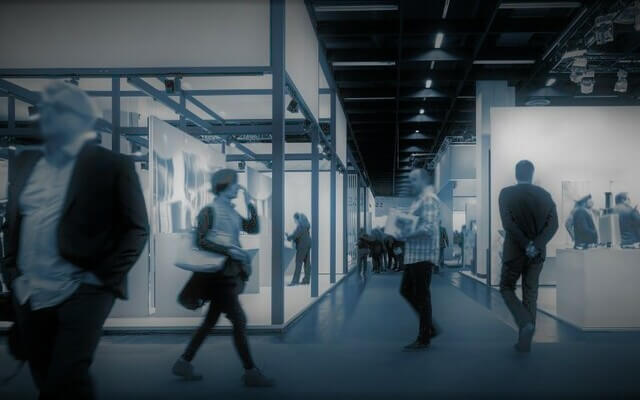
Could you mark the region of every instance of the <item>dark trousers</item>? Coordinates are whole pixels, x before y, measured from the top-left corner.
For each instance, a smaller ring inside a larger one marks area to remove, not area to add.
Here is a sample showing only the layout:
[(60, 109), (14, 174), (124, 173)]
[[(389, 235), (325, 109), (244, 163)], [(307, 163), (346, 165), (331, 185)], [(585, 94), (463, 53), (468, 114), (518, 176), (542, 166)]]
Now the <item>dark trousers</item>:
[(362, 277), (367, 277), (368, 263), (368, 253), (363, 253), (358, 255), (358, 274), (364, 276)]
[(382, 257), (382, 253), (381, 252), (377, 253), (375, 252), (371, 254), (372, 260), (372, 267), (374, 272), (381, 272)]
[(251, 369), (254, 365), (251, 355), (246, 332), (246, 316), (239, 301), (237, 290), (234, 285), (216, 287), (213, 291), (212, 297), (208, 311), (204, 320), (193, 336), (182, 357), (188, 361), (192, 361), (207, 335), (216, 324), (221, 314), (225, 313), (226, 317), (231, 321), (233, 328), (233, 338), (235, 347), (240, 357), (245, 369)]
[[(539, 278), (543, 265), (542, 263), (530, 263), (527, 258), (522, 260), (517, 260), (508, 264), (503, 264), (501, 273), (500, 290), (502, 296), (506, 304), (520, 329), (526, 324), (531, 323), (535, 325), (537, 305)], [(516, 288), (516, 284), (521, 275), (522, 277), (522, 302), (518, 299), (515, 293)]]
[(387, 255), (387, 261), (388, 259), (387, 267), (388, 269), (392, 269), (393, 267), (394, 254), (392, 249), (388, 249), (386, 253)]
[(111, 292), (99, 287), (82, 284), (72, 296), (59, 305), (42, 309), (25, 311), (23, 331), (28, 349), (28, 363), (35, 383), (40, 393), (40, 399), (95, 399), (93, 383), (89, 373), (89, 368), (102, 333), (103, 324), (112, 308), (115, 298)]
[(296, 251), (295, 268), (294, 274), (292, 279), (292, 283), (296, 284), (299, 282), (302, 266), (304, 263), (304, 276), (302, 282), (304, 283), (308, 283), (310, 279), (310, 248), (305, 249), (300, 249)]
[(432, 275), (433, 264), (429, 262), (420, 262), (407, 265), (404, 270), (401, 284), (400, 293), (407, 301), (418, 315), (419, 319), (419, 327), (418, 340), (423, 343), (429, 343), (432, 333), (436, 331), (432, 318), (432, 308), (430, 286)]

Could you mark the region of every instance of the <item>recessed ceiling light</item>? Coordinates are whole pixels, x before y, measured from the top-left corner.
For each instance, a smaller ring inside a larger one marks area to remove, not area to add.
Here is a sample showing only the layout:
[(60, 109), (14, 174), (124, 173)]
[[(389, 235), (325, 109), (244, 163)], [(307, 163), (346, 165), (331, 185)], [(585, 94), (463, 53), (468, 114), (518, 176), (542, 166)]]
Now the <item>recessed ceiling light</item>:
[(317, 6), (314, 8), (316, 12), (348, 12), (371, 11), (398, 11), (398, 5), (386, 4), (373, 4), (371, 5), (337, 5)]
[(480, 65), (506, 65), (527, 64), (534, 64), (535, 60), (528, 59), (512, 60), (504, 59), (506, 60), (474, 60), (473, 64)]
[(499, 9), (538, 9), (561, 8), (577, 8), (581, 6), (581, 2), (573, 2), (567, 1), (563, 2), (559, 1), (548, 1), (546, 2), (540, 1), (538, 2), (505, 2), (499, 5)]
[(336, 67), (352, 67), (350, 66), (356, 67), (379, 66), (395, 66), (397, 62), (393, 61), (336, 61), (331, 64)]
[(348, 98), (344, 98), (345, 101), (359, 101), (378, 100), (392, 100), (396, 98), (394, 97), (352, 97)]
[(444, 34), (440, 32), (439, 31), (436, 35), (434, 48), (439, 49), (441, 48), (444, 37)]
[(419, 111), (420, 114), (424, 114), (425, 111), (422, 107)]
[(431, 79), (427, 79), (425, 85), (426, 88), (431, 88), (432, 84), (432, 80)]

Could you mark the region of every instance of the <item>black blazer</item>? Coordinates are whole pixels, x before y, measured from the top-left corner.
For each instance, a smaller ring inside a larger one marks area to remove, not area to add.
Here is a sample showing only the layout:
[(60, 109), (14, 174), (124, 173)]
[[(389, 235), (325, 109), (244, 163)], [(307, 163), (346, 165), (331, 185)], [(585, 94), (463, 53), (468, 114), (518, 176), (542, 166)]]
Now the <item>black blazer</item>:
[[(149, 235), (149, 227), (145, 203), (140, 184), (133, 163), (129, 157), (114, 153), (93, 143), (87, 143), (78, 154), (67, 191), (58, 230), (58, 241), (59, 253), (64, 259), (81, 268), (92, 272), (119, 298), (127, 299), (126, 276), (141, 254)], [(38, 151), (23, 151), (14, 161), (14, 172), (10, 179), (7, 211), (6, 242), (6, 252), (2, 264), (3, 277), (10, 285), (13, 279), (20, 274), (17, 264), (20, 241), (21, 217), (19, 209), (19, 198), (36, 164), (44, 154)]]
[(505, 233), (505, 238), (503, 252), (503, 262), (507, 263), (526, 258), (526, 248), (531, 240), (540, 253), (533, 262), (543, 262), (546, 257), (546, 246), (558, 229), (558, 220), (556, 206), (548, 192), (540, 187), (530, 184), (517, 184), (503, 189), (499, 196), (499, 206), (502, 223)]
[(583, 246), (593, 244), (597, 244), (598, 238), (597, 231), (591, 213), (584, 208), (578, 208), (573, 215), (573, 223), (575, 244)]

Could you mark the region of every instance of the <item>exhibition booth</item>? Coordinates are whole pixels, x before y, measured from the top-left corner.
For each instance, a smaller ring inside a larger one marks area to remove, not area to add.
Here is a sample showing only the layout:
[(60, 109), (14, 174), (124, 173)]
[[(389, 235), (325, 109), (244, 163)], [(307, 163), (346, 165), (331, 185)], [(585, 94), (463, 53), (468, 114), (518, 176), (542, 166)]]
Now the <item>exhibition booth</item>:
[[(38, 132), (29, 119), (29, 109), (52, 78), (73, 82), (93, 97), (104, 117), (100, 122), (107, 128), (99, 130), (102, 145), (132, 156), (145, 194), (151, 230), (148, 247), (128, 275), (130, 300), (117, 302), (104, 328), (113, 330), (182, 329), (197, 327), (205, 310), (190, 311), (180, 306), (175, 299), (191, 273), (175, 266), (178, 256), (191, 246), (198, 212), (213, 200), (208, 176), (220, 168), (236, 169), (240, 182), (257, 204), (260, 232), (254, 235), (241, 234), (241, 246), (250, 253), (253, 272), (241, 297), (251, 329), (283, 329), (352, 271), (355, 261), (358, 226), (372, 227), (373, 197), (347, 146), (347, 121), (325, 60), (320, 58), (317, 39), (304, 0), (287, 0), (283, 9), (273, 9), (269, 1), (242, 1), (211, 4), (189, 0), (175, 5), (167, 3), (152, 7), (139, 3), (57, 5), (40, 7), (27, 23), (50, 23), (74, 38), (74, 49), (65, 49), (66, 59), (52, 57), (65, 44), (58, 37), (36, 38), (29, 35), (7, 42), (16, 53), (37, 40), (50, 54), (17, 55), (0, 61), (0, 93), (15, 94), (12, 112), (8, 112), (9, 96), (0, 95), (0, 120), (12, 120), (22, 136)], [(295, 231), (294, 213), (302, 213), (310, 220), (313, 244), (311, 253), (310, 284), (289, 286), (294, 276), (296, 249), (284, 236)], [(176, 17), (173, 24), (189, 23), (189, 30), (174, 26), (168, 33), (163, 22), (170, 14)], [(91, 35), (91, 41), (78, 34), (87, 23), (105, 35)], [(241, 215), (248, 213), (241, 195), (235, 205)], [(14, 3), (12, 12), (19, 16), (22, 6)], [(83, 15), (82, 25), (68, 15)], [(6, 187), (2, 184), (0, 200), (6, 198)], [(19, 145), (11, 150), (13, 155), (25, 148)], [(285, 20), (274, 24), (278, 12)], [(6, 162), (0, 162), (0, 173), (6, 170)], [(278, 71), (278, 55), (285, 62)], [(273, 36), (285, 34), (281, 43)], [(277, 126), (283, 127), (280, 136), (276, 135)], [(12, 71), (6, 78), (1, 71)]]
[[(491, 109), (491, 238), (499, 238), (501, 227), (497, 199), (501, 188), (515, 183), (514, 166), (520, 159), (529, 159), (535, 166), (534, 184), (541, 186), (550, 193), (557, 206), (560, 228), (547, 247), (548, 258), (544, 266), (539, 303), (540, 309), (581, 329), (589, 330), (640, 329), (640, 312), (636, 306), (640, 298), (636, 287), (640, 279), (640, 251), (636, 240), (622, 241), (627, 229), (640, 234), (640, 224), (632, 226), (614, 203), (621, 193), (626, 195), (632, 211), (640, 199), (637, 159), (639, 146), (640, 107), (506, 107)], [(582, 246), (572, 240), (580, 226), (573, 224), (572, 217), (575, 207), (590, 196), (593, 203), (592, 208), (587, 208), (597, 236), (592, 245)], [(493, 240), (491, 254), (492, 284), (497, 285), (501, 265), (499, 240)]]

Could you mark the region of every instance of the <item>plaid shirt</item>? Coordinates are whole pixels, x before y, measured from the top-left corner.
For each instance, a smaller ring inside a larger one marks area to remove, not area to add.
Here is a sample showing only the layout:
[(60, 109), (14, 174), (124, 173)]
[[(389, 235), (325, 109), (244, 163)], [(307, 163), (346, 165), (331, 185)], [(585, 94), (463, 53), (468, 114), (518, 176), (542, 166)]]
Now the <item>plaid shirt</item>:
[(408, 238), (405, 243), (405, 251), (404, 264), (410, 264), (427, 261), (438, 265), (439, 257), (439, 245), (440, 237), (439, 233), (440, 215), (440, 201), (435, 194), (428, 194), (424, 191), (413, 203), (410, 209), (409, 213), (419, 217), (418, 224), (416, 230), (428, 232), (425, 235)]

